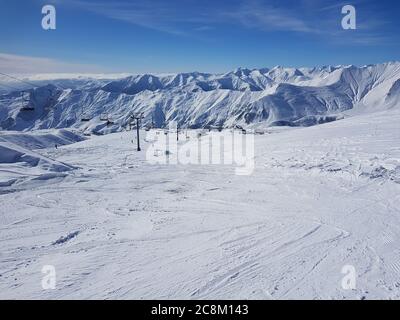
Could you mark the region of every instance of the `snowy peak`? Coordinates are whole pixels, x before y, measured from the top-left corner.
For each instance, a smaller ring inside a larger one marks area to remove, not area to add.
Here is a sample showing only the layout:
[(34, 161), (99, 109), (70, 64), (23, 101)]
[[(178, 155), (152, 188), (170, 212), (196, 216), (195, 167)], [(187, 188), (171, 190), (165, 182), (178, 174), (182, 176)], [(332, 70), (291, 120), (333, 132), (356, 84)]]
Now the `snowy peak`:
[(248, 77), (250, 75), (251, 71), (250, 69), (240, 67), (236, 69), (235, 69), (232, 73), (238, 77)]
[(148, 74), (144, 74), (146, 75), (132, 76), (119, 80), (113, 81), (101, 88), (105, 91), (115, 93), (136, 94), (140, 92), (147, 90), (151, 91), (155, 91), (164, 88), (158, 77)]

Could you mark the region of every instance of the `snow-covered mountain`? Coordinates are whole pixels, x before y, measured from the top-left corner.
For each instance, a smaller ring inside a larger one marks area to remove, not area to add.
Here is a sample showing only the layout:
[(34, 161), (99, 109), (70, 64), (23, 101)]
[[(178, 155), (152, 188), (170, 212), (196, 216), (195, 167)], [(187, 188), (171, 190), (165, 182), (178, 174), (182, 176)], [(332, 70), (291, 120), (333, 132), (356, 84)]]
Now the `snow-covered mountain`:
[(361, 67), (349, 66), (330, 66), (314, 68), (286, 68), (278, 66), (271, 69), (251, 69), (240, 68), (224, 74), (188, 73), (153, 75), (148, 74), (119, 77), (55, 77), (30, 77), (26, 79), (37, 87), (23, 87), (23, 91), (10, 89), (11, 85), (4, 82), (0, 83), (0, 127), (7, 130), (23, 130), (74, 127), (78, 127), (93, 131), (103, 132), (120, 130), (128, 125), (131, 113), (143, 113), (143, 124), (162, 127), (174, 120), (182, 127), (200, 128), (211, 125), (224, 127), (256, 125), (268, 126), (275, 125), (312, 125), (329, 121), (352, 114), (378, 111), (399, 106), (400, 100), (400, 62), (386, 63)]

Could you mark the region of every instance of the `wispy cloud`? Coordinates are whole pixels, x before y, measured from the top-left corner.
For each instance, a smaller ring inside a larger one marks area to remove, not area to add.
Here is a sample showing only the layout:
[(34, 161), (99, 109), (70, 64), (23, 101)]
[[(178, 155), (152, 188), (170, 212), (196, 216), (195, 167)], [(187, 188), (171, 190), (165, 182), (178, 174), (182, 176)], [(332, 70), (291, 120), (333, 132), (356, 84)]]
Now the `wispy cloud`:
[(260, 1), (246, 1), (239, 6), (224, 13), (223, 15), (234, 24), (238, 22), (243, 25), (252, 28), (258, 28), (267, 31), (276, 30), (311, 33), (318, 33), (318, 29), (314, 28), (305, 20), (304, 16), (300, 16), (290, 9), (286, 8), (278, 7), (259, 2)]
[(0, 53), (0, 70), (5, 73), (19, 74), (24, 73), (69, 73), (73, 72), (86, 73), (92, 73), (105, 72), (101, 68), (93, 65), (80, 64), (70, 63), (48, 58), (42, 57), (36, 57), (16, 55), (14, 54)]
[(192, 18), (191, 16), (179, 11), (179, 8), (165, 1), (154, 0), (152, 1), (132, 1), (128, 2), (108, 1), (107, 2), (99, 1), (72, 0), (70, 1), (66, 1), (64, 4), (76, 6), (97, 14), (116, 20), (167, 33), (178, 35), (184, 35), (188, 32), (182, 26), (182, 24), (190, 22), (200, 21), (200, 19)]
[(186, 1), (182, 1), (182, 3), (154, 0), (150, 2), (145, 1), (113, 2), (78, 0), (70, 0), (64, 3), (68, 5), (73, 5), (107, 17), (113, 19), (168, 33), (179, 35), (185, 35), (189, 32), (186, 25), (191, 23), (194, 27), (190, 30), (201, 31), (214, 29), (212, 25), (218, 25), (222, 23), (229, 23), (238, 24), (247, 27), (254, 27), (266, 30), (283, 30), (301, 32), (309, 32), (316, 33), (315, 29), (307, 25), (306, 21), (289, 10), (264, 4), (258, 1), (248, 1), (240, 0), (238, 4), (232, 3), (232, 9), (226, 10), (226, 6), (218, 8), (214, 6), (212, 7), (202, 5), (191, 2), (191, 6), (185, 6)]
[[(129, 1), (79, 0), (57, 0), (66, 5), (72, 5), (109, 18), (170, 34), (181, 36), (193, 36), (193, 32), (204, 32), (216, 29), (222, 25), (234, 25), (266, 32), (281, 31), (307, 34), (316, 36), (323, 40), (337, 42), (336, 36), (343, 38), (340, 28), (341, 14), (340, 8), (347, 3), (343, 1), (336, 2), (312, 0), (305, 0), (293, 1), (290, 5), (273, 1), (251, 0), (239, 0), (233, 1), (228, 5), (222, 5), (216, 2), (211, 6), (192, 1), (172, 1), (154, 0), (150, 1), (136, 0)], [(357, 40), (352, 43), (371, 45), (375, 41), (381, 42), (385, 37), (380, 36), (377, 31), (388, 22), (383, 18), (379, 16), (376, 11), (363, 9), (363, 16), (358, 21)], [(368, 4), (369, 0), (354, 0), (352, 4), (362, 7)]]

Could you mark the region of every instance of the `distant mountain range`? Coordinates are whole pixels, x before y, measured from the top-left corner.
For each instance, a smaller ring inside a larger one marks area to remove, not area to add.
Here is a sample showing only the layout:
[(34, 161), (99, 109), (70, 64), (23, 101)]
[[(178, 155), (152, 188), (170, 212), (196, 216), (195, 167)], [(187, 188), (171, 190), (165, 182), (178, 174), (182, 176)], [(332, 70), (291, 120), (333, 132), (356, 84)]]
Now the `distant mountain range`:
[(28, 83), (8, 82), (0, 82), (0, 127), (6, 130), (23, 130), (74, 127), (93, 131), (104, 132), (120, 130), (130, 124), (129, 116), (134, 112), (144, 114), (143, 125), (152, 125), (156, 127), (163, 127), (171, 121), (177, 121), (180, 127), (200, 128), (209, 126), (232, 127), (236, 125), (245, 126), (271, 126), (275, 125), (304, 126), (313, 125), (360, 113), (379, 111), (400, 106), (400, 62), (386, 63), (361, 67), (349, 66), (330, 66), (311, 68), (286, 68), (278, 66), (271, 69), (251, 69), (240, 68), (224, 74), (190, 73), (155, 75), (148, 74), (119, 77), (115, 76), (93, 76), (49, 77), (37, 75), (25, 78)]

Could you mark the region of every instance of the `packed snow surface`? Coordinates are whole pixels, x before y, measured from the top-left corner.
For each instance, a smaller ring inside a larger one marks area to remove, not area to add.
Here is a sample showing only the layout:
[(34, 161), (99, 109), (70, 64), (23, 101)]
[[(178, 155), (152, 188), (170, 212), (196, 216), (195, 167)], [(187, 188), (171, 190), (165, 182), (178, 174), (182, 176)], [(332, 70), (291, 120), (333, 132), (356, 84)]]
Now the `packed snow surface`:
[[(86, 140), (55, 148), (52, 144), (30, 151), (27, 144), (15, 144), (24, 138), (15, 137), (1, 143), (0, 181), (0, 298), (45, 299), (155, 299), (281, 299), (292, 298), (319, 299), (344, 298), (365, 299), (400, 298), (400, 113), (397, 109), (353, 117), (309, 128), (284, 128), (255, 136), (255, 170), (248, 176), (234, 175), (235, 167), (227, 165), (173, 165), (151, 164), (145, 159), (146, 149), (152, 144), (142, 136), (143, 152), (136, 152), (135, 132), (124, 132), (92, 137)], [(7, 178), (11, 159), (19, 168), (19, 175), (29, 175), (31, 168), (44, 160), (70, 167), (55, 179), (31, 179), (13, 181)], [(47, 290), (42, 289), (42, 267), (54, 266), (56, 273), (56, 288)], [(344, 267), (351, 265), (356, 271), (356, 289), (346, 290), (342, 285)]]

